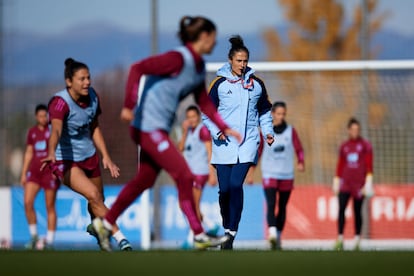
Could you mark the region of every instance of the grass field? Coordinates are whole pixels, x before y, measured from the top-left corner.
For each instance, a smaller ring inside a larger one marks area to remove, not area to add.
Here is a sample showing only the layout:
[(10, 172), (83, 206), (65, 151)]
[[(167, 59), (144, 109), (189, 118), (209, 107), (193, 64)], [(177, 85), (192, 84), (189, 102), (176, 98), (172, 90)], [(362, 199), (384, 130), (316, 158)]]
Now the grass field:
[(340, 252), (318, 251), (286, 251), (282, 252), (262, 251), (235, 251), (231, 252), (211, 251), (178, 251), (118, 252), (108, 253), (96, 251), (46, 251), (40, 252), (18, 251), (0, 251), (0, 275), (4, 276), (15, 275), (52, 275), (56, 276), (71, 275), (190, 275), (198, 276), (207, 275), (247, 275), (251, 276), (262, 275), (345, 275), (349, 276), (360, 275), (414, 275), (414, 252)]

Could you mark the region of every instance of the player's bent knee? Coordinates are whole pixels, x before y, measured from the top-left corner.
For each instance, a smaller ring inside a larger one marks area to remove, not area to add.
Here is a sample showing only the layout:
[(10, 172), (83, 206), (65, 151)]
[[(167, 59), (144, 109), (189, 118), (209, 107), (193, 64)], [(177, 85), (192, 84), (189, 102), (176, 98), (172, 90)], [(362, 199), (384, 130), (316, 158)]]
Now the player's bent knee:
[(93, 206), (103, 204), (103, 197), (101, 193), (97, 190), (96, 190), (92, 192), (91, 192), (87, 195), (86, 196), (87, 199), (89, 204)]

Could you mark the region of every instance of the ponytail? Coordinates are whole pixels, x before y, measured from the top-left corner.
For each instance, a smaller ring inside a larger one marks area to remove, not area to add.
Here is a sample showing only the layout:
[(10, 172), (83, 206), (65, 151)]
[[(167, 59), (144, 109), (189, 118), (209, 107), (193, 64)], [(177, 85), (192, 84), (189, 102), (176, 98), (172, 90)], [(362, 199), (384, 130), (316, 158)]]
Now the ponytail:
[(185, 44), (189, 42), (194, 42), (198, 40), (201, 33), (204, 32), (210, 33), (216, 31), (216, 27), (214, 23), (210, 20), (204, 17), (199, 16), (195, 17), (187, 16), (183, 16), (180, 21), (180, 25), (178, 35), (182, 43)]

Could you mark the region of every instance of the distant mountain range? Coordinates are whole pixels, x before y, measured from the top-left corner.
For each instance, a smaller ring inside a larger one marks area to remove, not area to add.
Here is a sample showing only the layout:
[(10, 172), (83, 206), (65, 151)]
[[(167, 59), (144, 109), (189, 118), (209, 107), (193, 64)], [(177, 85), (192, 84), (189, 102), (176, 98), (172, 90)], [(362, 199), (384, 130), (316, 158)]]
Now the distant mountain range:
[[(4, 34), (4, 47), (3, 51), (5, 64), (4, 73), (5, 84), (9, 86), (35, 84), (63, 81), (63, 63), (66, 57), (71, 57), (86, 62), (90, 67), (92, 74), (97, 75), (116, 67), (127, 67), (133, 62), (150, 54), (151, 37), (149, 33), (135, 33), (126, 31), (103, 22), (99, 22), (91, 24), (76, 26), (61, 34), (49, 36), (18, 32)], [(376, 35), (373, 40), (373, 48), (379, 50), (378, 59), (414, 59), (414, 37), (406, 37), (392, 31), (384, 30)], [(266, 59), (266, 48), (261, 32), (242, 35), (251, 52), (250, 61), (260, 61)], [(213, 54), (207, 57), (207, 61), (225, 61), (229, 45), (227, 41), (228, 35), (219, 37), (217, 46)], [(174, 33), (160, 33), (159, 38), (159, 51), (164, 51), (177, 46), (179, 42)], [(276, 27), (282, 35), (286, 33), (286, 27)]]

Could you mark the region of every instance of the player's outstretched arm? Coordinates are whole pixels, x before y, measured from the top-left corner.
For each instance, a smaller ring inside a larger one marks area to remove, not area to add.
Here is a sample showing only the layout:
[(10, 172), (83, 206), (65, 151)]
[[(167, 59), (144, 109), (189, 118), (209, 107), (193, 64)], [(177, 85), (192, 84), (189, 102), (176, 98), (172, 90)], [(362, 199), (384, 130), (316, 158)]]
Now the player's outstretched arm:
[(219, 139), (226, 139), (227, 136), (231, 136), (235, 137), (240, 144), (242, 142), (242, 138), (239, 132), (228, 127), (218, 112), (216, 107), (208, 96), (203, 83), (198, 89), (197, 93), (195, 93), (195, 99), (201, 110), (207, 117), (209, 117), (220, 130), (221, 133), (218, 135)]
[(99, 126), (98, 126), (96, 121), (96, 125), (93, 130), (92, 138), (95, 145), (102, 157), (102, 164), (104, 168), (105, 169), (109, 169), (110, 173), (113, 178), (117, 178), (120, 174), (120, 170), (118, 166), (114, 163), (112, 161), (107, 150), (107, 148), (101, 131)]
[(127, 123), (129, 123), (134, 119), (134, 115), (133, 110), (126, 107), (125, 107), (123, 108), (122, 108), (120, 116), (121, 121), (123, 121)]

